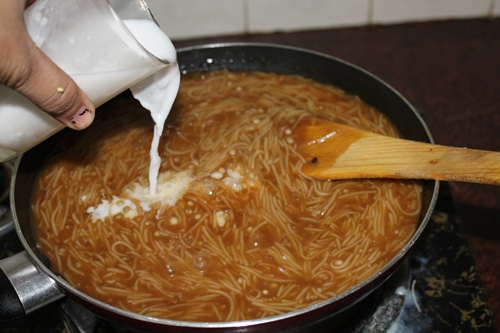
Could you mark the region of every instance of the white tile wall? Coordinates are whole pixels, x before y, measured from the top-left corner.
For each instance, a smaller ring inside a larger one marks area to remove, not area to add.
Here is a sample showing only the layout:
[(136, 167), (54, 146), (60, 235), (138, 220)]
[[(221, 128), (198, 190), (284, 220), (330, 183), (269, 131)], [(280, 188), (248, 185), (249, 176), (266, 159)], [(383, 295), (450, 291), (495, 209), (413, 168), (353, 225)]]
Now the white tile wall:
[(491, 4), (491, 0), (374, 0), (373, 13), (373, 23), (396, 23), (412, 21), (422, 21), (442, 19), (464, 18), (479, 17), (484, 17), (488, 16)]
[(369, 16), (368, 14), (369, 0), (301, 0), (247, 0), (248, 18), (248, 28), (250, 32), (289, 31), (303, 29), (311, 29), (343, 26), (364, 25), (368, 23)]
[(158, 22), (172, 39), (184, 39), (225, 35), (282, 31), (291, 31), (352, 26), (359, 26), (371, 24), (390, 24), (417, 21), (490, 17), (500, 17), (500, 0), (146, 0)]
[(245, 0), (147, 0), (148, 5), (158, 23), (171, 39), (183, 39), (201, 37), (244, 33), (246, 29), (246, 19)]

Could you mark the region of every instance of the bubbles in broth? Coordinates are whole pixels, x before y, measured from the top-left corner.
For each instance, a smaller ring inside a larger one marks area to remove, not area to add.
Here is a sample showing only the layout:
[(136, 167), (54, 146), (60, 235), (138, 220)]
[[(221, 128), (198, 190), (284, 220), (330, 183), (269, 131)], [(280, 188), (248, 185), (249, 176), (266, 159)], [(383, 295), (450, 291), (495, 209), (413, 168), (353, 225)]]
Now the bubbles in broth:
[(46, 163), (39, 178), (32, 202), (34, 222), (39, 247), (52, 261), (52, 270), (62, 275), (69, 283), (90, 296), (122, 309), (149, 316), (187, 321), (237, 321), (271, 316), (310, 306), (346, 291), (374, 274), (396, 255), (412, 236), (418, 223), (421, 206), (421, 187), (417, 181), (367, 180), (321, 181), (311, 179), (301, 172), (302, 157), (296, 153), (293, 137), (293, 127), (303, 117), (310, 114), (386, 135), (397, 136), (397, 132), (387, 118), (354, 96), (346, 94), (341, 90), (300, 77), (258, 72), (219, 72), (188, 74), (182, 78), (178, 96), (165, 126), (159, 150), (162, 161), (157, 198), (140, 192), (148, 188), (149, 147), (151, 143), (153, 124), (148, 113), (131, 98), (122, 96), (105, 105), (99, 113), (100, 117), (89, 130), (81, 133), (70, 132)]

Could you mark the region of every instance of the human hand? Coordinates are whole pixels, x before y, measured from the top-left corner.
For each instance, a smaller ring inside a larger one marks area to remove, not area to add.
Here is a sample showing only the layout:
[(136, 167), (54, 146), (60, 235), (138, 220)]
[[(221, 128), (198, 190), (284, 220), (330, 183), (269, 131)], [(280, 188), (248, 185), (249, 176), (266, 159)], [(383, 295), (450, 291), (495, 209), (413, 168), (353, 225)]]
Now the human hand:
[(0, 83), (17, 91), (29, 99), (41, 109), (68, 127), (75, 129), (84, 129), (92, 123), (95, 115), (95, 108), (88, 97), (67, 74), (54, 63), (40, 50), (36, 46), (29, 35), (24, 24), (23, 13), (25, 8), (36, 0), (0, 0)]

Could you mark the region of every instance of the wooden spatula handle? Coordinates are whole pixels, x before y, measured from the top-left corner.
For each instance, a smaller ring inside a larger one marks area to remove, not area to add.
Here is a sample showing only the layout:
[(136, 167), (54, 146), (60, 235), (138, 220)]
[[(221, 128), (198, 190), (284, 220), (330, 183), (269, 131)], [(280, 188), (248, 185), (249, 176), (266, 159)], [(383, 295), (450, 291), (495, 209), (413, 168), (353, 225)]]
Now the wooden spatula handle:
[[(319, 143), (316, 139), (298, 149), (307, 160), (302, 170), (311, 177), (323, 179), (389, 178), (430, 179), (471, 182), (500, 185), (500, 153), (473, 149), (450, 147), (393, 138), (346, 127), (342, 125), (315, 121), (314, 124), (305, 126), (311, 134), (307, 139), (314, 136), (318, 139), (318, 132), (326, 141)], [(335, 133), (331, 137), (325, 133)]]
[[(346, 178), (360, 178), (361, 172), (356, 176), (357, 171), (363, 169), (363, 174), (367, 177), (366, 173), (371, 172), (374, 177), (389, 178), (437, 179), (442, 180), (472, 182), (490, 184), (500, 184), (500, 153), (472, 149), (448, 147), (404, 140), (396, 140), (382, 136), (374, 135), (365, 137), (352, 144), (349, 148), (349, 156), (342, 154), (335, 162), (330, 179), (334, 173), (336, 179), (342, 175)], [(357, 147), (362, 147), (361, 155), (355, 159), (351, 158), (357, 152)], [(372, 150), (376, 158), (367, 154), (367, 150)]]

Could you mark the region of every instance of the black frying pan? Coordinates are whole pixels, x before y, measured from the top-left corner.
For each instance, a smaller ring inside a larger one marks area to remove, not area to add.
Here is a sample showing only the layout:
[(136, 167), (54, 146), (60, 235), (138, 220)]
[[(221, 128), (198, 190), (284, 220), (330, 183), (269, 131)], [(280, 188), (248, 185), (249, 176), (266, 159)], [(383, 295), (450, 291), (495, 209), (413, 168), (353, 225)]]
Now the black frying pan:
[[(6, 275), (0, 271), (0, 282), (3, 286), (0, 303), (10, 305), (2, 310), (2, 317), (15, 317), (34, 310), (61, 297), (69, 296), (103, 318), (128, 327), (148, 331), (202, 332), (294, 332), (311, 327), (327, 319), (340, 322), (353, 311), (358, 303), (372, 293), (393, 274), (410, 252), (427, 224), (437, 199), (439, 183), (435, 181), (424, 181), (423, 208), (418, 229), (405, 247), (379, 272), (345, 293), (313, 306), (277, 316), (241, 322), (211, 323), (184, 322), (151, 318), (124, 311), (87, 296), (74, 288), (50, 271), (50, 265), (38, 251), (31, 226), (30, 213), (30, 202), (31, 190), (41, 162), (58, 138), (58, 134), (24, 154), (18, 161), (14, 173), (11, 201), (17, 233), (26, 251), (16, 256), (16, 262), (0, 265)], [(349, 93), (357, 95), (389, 117), (405, 138), (432, 143), (432, 138), (425, 124), (412, 106), (397, 92), (378, 78), (363, 70), (341, 60), (322, 54), (300, 49), (274, 45), (240, 43), (202, 46), (178, 50), (178, 58), (182, 73), (220, 70), (218, 69), (267, 71), (288, 74), (298, 74), (325, 83), (339, 86)], [(20, 299), (6, 298), (14, 295), (28, 293)], [(44, 294), (35, 294), (32, 289), (43, 289)], [(13, 291), (11, 284), (23, 290)], [(122, 95), (115, 98), (131, 98)], [(18, 275), (28, 272), (27, 276)]]

